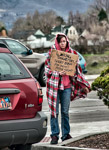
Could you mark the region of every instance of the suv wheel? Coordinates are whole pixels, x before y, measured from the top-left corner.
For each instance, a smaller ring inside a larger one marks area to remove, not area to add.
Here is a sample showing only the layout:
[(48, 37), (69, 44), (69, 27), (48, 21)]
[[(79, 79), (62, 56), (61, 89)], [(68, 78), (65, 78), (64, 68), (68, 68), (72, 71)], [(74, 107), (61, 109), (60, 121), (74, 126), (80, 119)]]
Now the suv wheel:
[(11, 150), (31, 150), (31, 146), (32, 148), (31, 144), (28, 144), (24, 145), (13, 145), (8, 148)]

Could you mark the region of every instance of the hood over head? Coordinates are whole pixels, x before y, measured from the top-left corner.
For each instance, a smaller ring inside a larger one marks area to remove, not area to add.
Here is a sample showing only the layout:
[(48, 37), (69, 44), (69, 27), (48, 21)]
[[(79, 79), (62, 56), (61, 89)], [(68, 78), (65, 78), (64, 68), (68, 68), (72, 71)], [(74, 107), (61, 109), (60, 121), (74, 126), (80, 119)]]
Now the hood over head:
[(55, 46), (57, 50), (61, 50), (61, 49), (57, 40), (57, 37), (60, 35), (64, 36), (66, 38), (67, 42), (66, 52), (68, 52), (70, 47), (69, 45), (69, 41), (67, 37), (64, 33), (59, 33), (56, 35), (55, 42)]

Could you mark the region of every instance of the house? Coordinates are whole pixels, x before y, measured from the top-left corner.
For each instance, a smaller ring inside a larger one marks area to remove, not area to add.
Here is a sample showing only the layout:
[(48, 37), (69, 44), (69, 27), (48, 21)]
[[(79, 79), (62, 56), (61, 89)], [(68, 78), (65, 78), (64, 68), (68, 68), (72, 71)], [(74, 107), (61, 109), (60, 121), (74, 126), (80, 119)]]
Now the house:
[(87, 38), (90, 34), (88, 30), (87, 32), (86, 28), (81, 35), (80, 35), (78, 39), (79, 45), (87, 45)]
[(31, 48), (33, 49), (43, 47), (45, 48), (50, 47), (55, 43), (55, 38), (58, 33), (63, 33), (67, 35), (69, 40), (70, 40), (70, 44), (72, 41), (73, 46), (74, 45), (78, 43), (78, 34), (75, 28), (76, 27), (70, 26), (61, 25), (59, 26), (53, 27), (51, 30), (51, 34), (45, 35), (41, 30), (37, 30), (34, 34), (35, 35), (30, 35), (27, 39), (27, 45)]
[(55, 42), (55, 39), (56, 35), (52, 34), (47, 34), (46, 37), (46, 41), (47, 39), (46, 46), (48, 44), (50, 48)]
[(27, 37), (27, 45), (31, 48), (33, 49), (43, 47), (44, 45), (45, 40), (46, 42), (46, 38), (44, 34), (41, 30), (37, 30), (34, 34), (35, 35), (29, 35), (31, 36)]
[(36, 40), (36, 37), (34, 35), (30, 35), (27, 39), (27, 41), (32, 41)]
[(75, 27), (73, 25), (68, 28), (67, 36), (69, 39), (70, 40), (77, 39), (79, 37), (78, 34), (78, 33)]
[(27, 44), (31, 49), (42, 48), (40, 47), (47, 48), (52, 46), (50, 45), (52, 45), (54, 41), (52, 43), (51, 39), (55, 36), (54, 34), (52, 38), (52, 35), (48, 35), (50, 36), (44, 34), (41, 30), (37, 30), (34, 34), (35, 35), (30, 35), (27, 39)]
[(34, 33), (34, 36), (36, 36), (36, 38), (43, 38), (45, 36), (43, 32), (39, 29)]
[(72, 24), (72, 26), (68, 25), (70, 26), (63, 25), (59, 25), (61, 26), (57, 26), (53, 28), (52, 27), (51, 34), (56, 36), (58, 33), (62, 33), (66, 34), (71, 44), (72, 42), (74, 46), (76, 44), (78, 43), (78, 36), (79, 38), (78, 33), (76, 29)]
[(84, 30), (82, 34), (79, 36), (78, 40), (80, 45), (85, 45), (83, 44), (88, 45), (99, 45), (100, 41), (102, 41), (102, 37), (95, 34), (91, 34), (89, 31), (85, 30)]
[(63, 32), (67, 33), (66, 34), (68, 38), (72, 45), (78, 45), (78, 38), (79, 36), (77, 31), (75, 27), (72, 25), (73, 26), (64, 27), (66, 28), (63, 28), (67, 30)]
[(51, 29), (51, 34), (56, 35), (59, 33), (64, 33), (64, 26), (66, 25), (58, 25), (60, 26), (56, 26)]
[(109, 30), (108, 30), (105, 37), (106, 37), (106, 41), (108, 41), (109, 43)]

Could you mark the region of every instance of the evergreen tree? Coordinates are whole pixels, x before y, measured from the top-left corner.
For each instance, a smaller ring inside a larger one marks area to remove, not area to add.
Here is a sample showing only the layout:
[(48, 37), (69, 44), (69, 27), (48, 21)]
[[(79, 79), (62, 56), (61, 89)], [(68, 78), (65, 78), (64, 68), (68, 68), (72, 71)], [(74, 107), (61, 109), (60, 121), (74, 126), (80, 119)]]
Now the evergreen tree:
[(105, 19), (107, 19), (107, 15), (106, 11), (102, 8), (99, 13), (98, 15), (99, 21), (101, 21)]

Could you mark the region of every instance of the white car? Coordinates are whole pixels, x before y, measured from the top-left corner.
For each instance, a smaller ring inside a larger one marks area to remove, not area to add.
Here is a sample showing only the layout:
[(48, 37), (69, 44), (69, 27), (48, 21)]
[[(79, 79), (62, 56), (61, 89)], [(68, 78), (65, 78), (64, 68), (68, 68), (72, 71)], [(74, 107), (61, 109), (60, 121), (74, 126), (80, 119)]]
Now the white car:
[(41, 86), (45, 86), (45, 80), (44, 71), (44, 67), (46, 56), (45, 56), (42, 54), (37, 53), (32, 51), (32, 50), (27, 47), (22, 43), (20, 41), (10, 38), (8, 38), (0, 37), (0, 45), (4, 47), (7, 47), (9, 49), (23, 62), (33, 75), (33, 76), (37, 78), (41, 85)]

